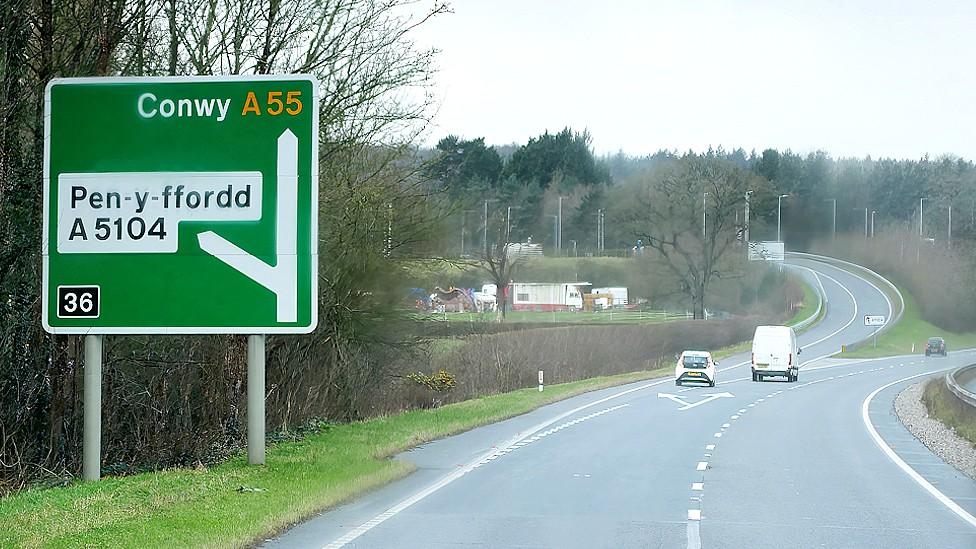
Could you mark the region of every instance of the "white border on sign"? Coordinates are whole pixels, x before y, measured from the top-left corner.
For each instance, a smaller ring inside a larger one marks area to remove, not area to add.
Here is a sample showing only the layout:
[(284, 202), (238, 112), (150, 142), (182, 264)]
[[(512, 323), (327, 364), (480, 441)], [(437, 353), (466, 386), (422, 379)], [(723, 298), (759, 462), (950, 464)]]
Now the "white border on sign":
[[(190, 334), (308, 334), (316, 329), (318, 321), (318, 224), (319, 174), (317, 169), (319, 137), (319, 82), (313, 75), (287, 74), (270, 75), (187, 76), (165, 77), (89, 77), (55, 78), (48, 82), (45, 89), (44, 109), (43, 194), (42, 247), (42, 325), (47, 333), (80, 335), (147, 334), (167, 335)], [(50, 158), (51, 90), (54, 86), (62, 84), (158, 83), (202, 82), (278, 81), (285, 80), (311, 82), (314, 97), (312, 117), (311, 178), (310, 246), (311, 308), (310, 324), (306, 326), (205, 327), (51, 327), (49, 315), (49, 258)]]
[(56, 293), (60, 294), (60, 289), (64, 288), (68, 289), (77, 288), (91, 288), (93, 287), (98, 289), (99, 298), (98, 303), (98, 308), (99, 314), (92, 316), (65, 316), (61, 315), (60, 302), (57, 307), (57, 318), (74, 319), (95, 319), (99, 318), (101, 310), (101, 305), (100, 301), (101, 293), (101, 286), (92, 284), (89, 285), (60, 285), (56, 287)]

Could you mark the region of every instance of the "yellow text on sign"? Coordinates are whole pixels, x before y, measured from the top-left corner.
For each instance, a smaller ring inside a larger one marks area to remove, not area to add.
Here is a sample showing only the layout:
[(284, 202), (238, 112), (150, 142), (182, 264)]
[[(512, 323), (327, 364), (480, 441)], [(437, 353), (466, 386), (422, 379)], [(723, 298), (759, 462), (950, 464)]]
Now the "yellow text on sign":
[[(269, 91), (264, 106), (264, 112), (272, 116), (276, 116), (285, 113), (294, 116), (301, 113), (303, 106), (300, 91)], [(242, 111), (242, 116), (246, 116), (252, 114), (259, 116), (262, 114), (262, 107), (254, 91), (248, 91)]]

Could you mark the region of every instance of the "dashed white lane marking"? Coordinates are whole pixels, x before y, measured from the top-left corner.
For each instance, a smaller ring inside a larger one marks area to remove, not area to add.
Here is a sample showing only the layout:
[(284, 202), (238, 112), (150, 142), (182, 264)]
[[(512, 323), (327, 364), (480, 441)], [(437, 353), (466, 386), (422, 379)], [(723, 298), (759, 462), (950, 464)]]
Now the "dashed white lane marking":
[(755, 405), (755, 403), (752, 403), (748, 404), (748, 407), (754, 407)]
[(694, 491), (702, 491), (703, 489), (703, 482), (695, 482), (697, 483), (692, 483), (691, 489)]
[(882, 451), (900, 468), (911, 478), (950, 510), (972, 526), (976, 528), (976, 518), (965, 510), (930, 483), (897, 455), (878, 433), (869, 417), (869, 408), (871, 400), (881, 391), (896, 384), (912, 379), (929, 375), (943, 371), (948, 368), (941, 369), (906, 377), (892, 382), (877, 388), (866, 397), (862, 403), (861, 412), (862, 420), (869, 434)]
[(700, 522), (695, 520), (689, 520), (687, 523), (687, 549), (701, 549), (700, 531)]
[(731, 418), (731, 420), (735, 420), (739, 419), (740, 416), (738, 415), (732, 415)]
[(721, 426), (724, 428), (729, 428), (730, 426), (730, 424), (728, 423), (726, 423)]
[(716, 444), (709, 444), (704, 448), (707, 450), (714, 450), (716, 446), (714, 445)]
[(714, 435), (715, 438), (720, 438), (722, 437), (722, 433), (721, 432), (718, 432), (714, 433)]
[(745, 409), (741, 409), (737, 411), (740, 413), (744, 413), (748, 410)]
[(708, 466), (708, 462), (704, 461), (698, 462), (696, 470), (697, 471), (703, 471), (707, 470)]
[(688, 520), (700, 521), (701, 519), (701, 510), (697, 509), (689, 509), (688, 512)]

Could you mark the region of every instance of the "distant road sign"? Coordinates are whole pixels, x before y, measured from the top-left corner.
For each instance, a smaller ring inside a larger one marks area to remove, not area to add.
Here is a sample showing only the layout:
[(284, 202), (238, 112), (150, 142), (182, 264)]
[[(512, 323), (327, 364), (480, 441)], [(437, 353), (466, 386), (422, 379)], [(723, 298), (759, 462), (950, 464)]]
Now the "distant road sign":
[(882, 315), (865, 315), (864, 318), (864, 326), (884, 326), (886, 323), (886, 317)]
[(757, 260), (766, 261), (785, 261), (785, 246), (783, 242), (769, 241), (763, 242), (748, 242), (748, 259), (753, 261)]
[(307, 75), (276, 76), (159, 78), (76, 78), (52, 80), (46, 91), (44, 178), (43, 279), (42, 323), (52, 333), (93, 334), (132, 333), (308, 333), (317, 324), (317, 83)]

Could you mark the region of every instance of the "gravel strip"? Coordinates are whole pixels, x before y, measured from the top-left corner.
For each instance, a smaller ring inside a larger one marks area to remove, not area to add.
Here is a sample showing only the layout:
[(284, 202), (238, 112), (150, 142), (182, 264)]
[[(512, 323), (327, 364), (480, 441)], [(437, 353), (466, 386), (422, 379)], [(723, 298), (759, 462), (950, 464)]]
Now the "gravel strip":
[(976, 480), (976, 452), (968, 441), (956, 435), (954, 431), (936, 419), (929, 417), (925, 404), (921, 400), (924, 381), (904, 389), (896, 398), (894, 404), (895, 411), (901, 422), (911, 433), (944, 461), (948, 463), (972, 479)]

